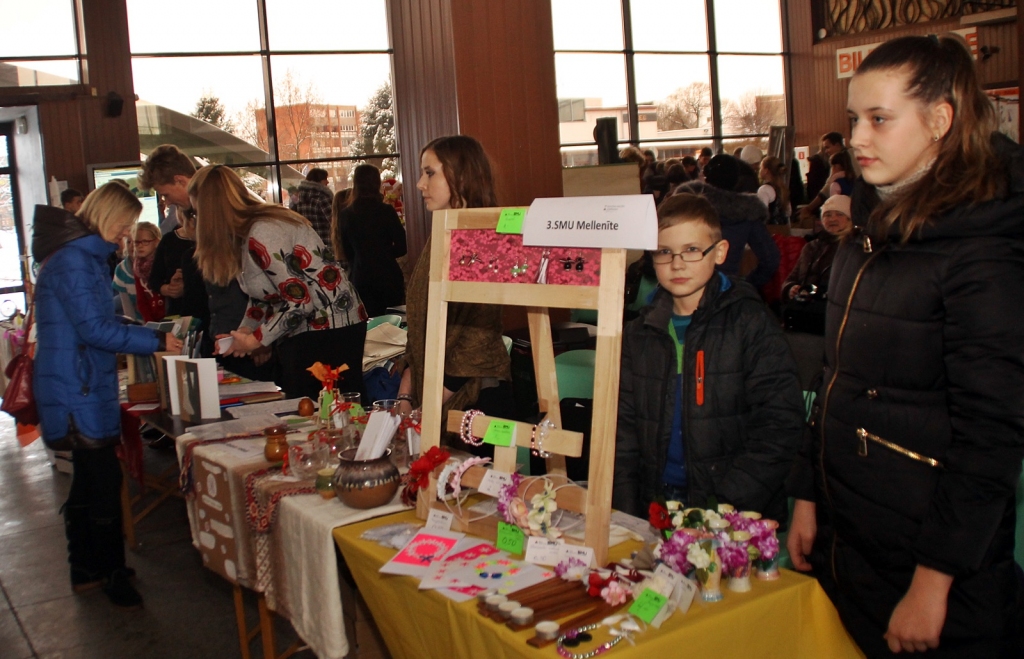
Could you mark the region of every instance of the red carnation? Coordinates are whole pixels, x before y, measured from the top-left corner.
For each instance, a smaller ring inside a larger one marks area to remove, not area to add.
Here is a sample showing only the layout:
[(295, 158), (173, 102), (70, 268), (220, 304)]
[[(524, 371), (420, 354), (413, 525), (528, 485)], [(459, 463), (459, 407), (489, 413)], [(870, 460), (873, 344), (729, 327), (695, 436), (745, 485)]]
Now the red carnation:
[(664, 506), (656, 502), (651, 502), (649, 509), (649, 522), (656, 530), (663, 531), (672, 528), (672, 522), (667, 510)]
[(265, 246), (255, 239), (250, 237), (248, 241), (248, 248), (250, 256), (257, 265), (263, 270), (267, 270), (271, 264), (271, 258)]
[(330, 265), (326, 265), (317, 275), (320, 286), (329, 291), (333, 291), (337, 286), (341, 280), (341, 272), (336, 266)]
[(308, 290), (303, 282), (296, 278), (289, 278), (278, 285), (281, 296), (286, 300), (298, 304), (304, 304), (309, 303), (310, 299)]

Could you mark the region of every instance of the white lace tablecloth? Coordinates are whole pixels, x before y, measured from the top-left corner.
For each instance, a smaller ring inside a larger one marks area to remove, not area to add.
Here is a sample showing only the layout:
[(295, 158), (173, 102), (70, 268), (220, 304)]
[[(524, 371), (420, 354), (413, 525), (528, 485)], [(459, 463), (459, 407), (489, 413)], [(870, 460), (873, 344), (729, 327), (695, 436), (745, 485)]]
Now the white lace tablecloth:
[[(390, 504), (370, 510), (356, 510), (343, 505), (337, 499), (325, 500), (314, 494), (289, 496), (281, 499), (276, 520), (270, 533), (272, 583), (278, 584), (273, 597), (267, 599), (271, 608), (288, 618), (298, 634), (320, 659), (343, 659), (350, 649), (345, 634), (334, 541), (331, 532), (335, 528), (406, 509), (397, 496)], [(197, 446), (193, 453), (193, 464), (200, 460), (229, 472), (230, 530), (224, 530), (235, 538), (237, 554), (231, 558), (237, 583), (255, 589), (256, 566), (251, 533), (245, 519), (245, 493), (241, 467), (251, 466), (253, 470), (266, 465), (262, 454), (263, 438)], [(198, 549), (203, 528), (194, 497), (189, 497), (187, 505), (193, 543)], [(190, 434), (178, 437), (177, 448), (180, 463), (187, 444), (197, 441)]]

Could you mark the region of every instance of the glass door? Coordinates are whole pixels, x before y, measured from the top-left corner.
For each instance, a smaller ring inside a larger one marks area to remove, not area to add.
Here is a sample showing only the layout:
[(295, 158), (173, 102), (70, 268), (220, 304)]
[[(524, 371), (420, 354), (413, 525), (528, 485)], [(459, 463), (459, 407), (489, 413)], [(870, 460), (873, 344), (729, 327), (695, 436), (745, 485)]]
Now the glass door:
[(20, 210), (18, 203), (18, 197), (13, 134), (13, 123), (0, 123), (0, 317), (6, 318), (14, 314), (16, 310), (24, 310), (26, 306), (25, 293), (25, 279), (24, 258), (26, 242), (22, 236)]

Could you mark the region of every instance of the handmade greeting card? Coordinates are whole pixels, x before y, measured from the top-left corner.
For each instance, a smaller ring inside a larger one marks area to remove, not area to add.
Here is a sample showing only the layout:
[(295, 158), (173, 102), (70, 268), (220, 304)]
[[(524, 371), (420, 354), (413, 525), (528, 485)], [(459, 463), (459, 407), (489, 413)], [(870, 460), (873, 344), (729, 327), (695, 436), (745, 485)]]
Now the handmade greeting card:
[(422, 577), (431, 563), (442, 560), (465, 535), (461, 533), (445, 532), (437, 530), (423, 530), (418, 533), (390, 560), (381, 567), (379, 571), (384, 574), (392, 574), (416, 576)]

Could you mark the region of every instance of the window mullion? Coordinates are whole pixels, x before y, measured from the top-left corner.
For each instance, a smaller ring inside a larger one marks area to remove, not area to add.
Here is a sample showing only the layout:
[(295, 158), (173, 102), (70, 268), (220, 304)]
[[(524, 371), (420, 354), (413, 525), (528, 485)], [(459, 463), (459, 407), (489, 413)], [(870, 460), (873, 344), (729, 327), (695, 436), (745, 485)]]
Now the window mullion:
[(621, 0), (624, 50), (627, 93), (627, 109), (629, 129), (629, 142), (634, 145), (639, 145), (639, 118), (636, 87), (632, 28), (630, 0)]

